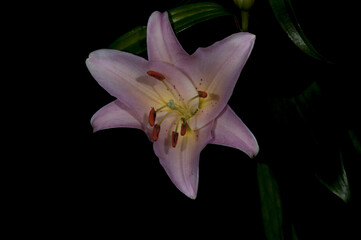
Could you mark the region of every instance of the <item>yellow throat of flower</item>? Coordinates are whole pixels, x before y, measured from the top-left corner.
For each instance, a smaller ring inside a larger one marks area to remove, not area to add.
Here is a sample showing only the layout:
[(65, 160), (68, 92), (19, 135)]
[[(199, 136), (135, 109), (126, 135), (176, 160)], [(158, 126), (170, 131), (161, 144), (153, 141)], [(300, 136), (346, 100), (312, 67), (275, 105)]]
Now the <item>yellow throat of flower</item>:
[[(188, 124), (188, 120), (192, 118), (198, 112), (199, 106), (197, 107), (191, 106), (190, 103), (194, 100), (200, 98), (206, 98), (208, 94), (203, 91), (198, 91), (197, 95), (189, 99), (186, 103), (182, 101), (178, 101), (174, 93), (167, 83), (164, 75), (158, 72), (152, 71), (148, 71), (147, 74), (152, 77), (162, 82), (167, 89), (173, 95), (174, 99), (170, 99), (165, 105), (161, 106), (156, 109), (152, 107), (149, 113), (148, 121), (149, 125), (153, 127), (152, 137), (154, 141), (158, 140), (162, 122), (171, 114), (176, 114), (177, 118), (176, 126), (171, 136), (172, 146), (176, 147), (179, 135), (178, 130), (180, 124), (180, 128), (181, 126), (180, 132), (181, 136), (186, 135), (187, 131), (191, 131)], [(166, 111), (165, 115), (161, 117), (159, 121), (156, 124), (157, 111)]]

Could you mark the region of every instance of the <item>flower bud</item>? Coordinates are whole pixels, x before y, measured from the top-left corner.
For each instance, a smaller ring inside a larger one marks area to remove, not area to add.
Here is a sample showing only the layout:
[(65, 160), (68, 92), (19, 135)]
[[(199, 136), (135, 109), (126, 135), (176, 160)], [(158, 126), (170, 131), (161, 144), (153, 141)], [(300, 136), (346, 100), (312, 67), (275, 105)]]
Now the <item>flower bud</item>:
[(255, 1), (256, 0), (233, 0), (236, 5), (243, 11), (249, 11), (253, 5)]

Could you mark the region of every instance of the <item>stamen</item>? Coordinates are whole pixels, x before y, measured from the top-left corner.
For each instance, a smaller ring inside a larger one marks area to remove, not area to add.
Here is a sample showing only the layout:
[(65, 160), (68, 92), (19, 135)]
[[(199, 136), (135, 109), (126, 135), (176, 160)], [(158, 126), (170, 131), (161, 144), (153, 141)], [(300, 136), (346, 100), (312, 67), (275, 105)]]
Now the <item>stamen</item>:
[(151, 110), (150, 109), (149, 117), (148, 121), (149, 121), (150, 126), (154, 126), (156, 117), (156, 112), (153, 106)]
[(148, 121), (150, 125), (150, 126), (154, 126), (156, 118), (157, 112), (158, 112), (166, 107), (168, 107), (173, 110), (176, 108), (174, 101), (174, 100), (171, 99), (167, 104), (161, 107), (156, 110), (155, 110), (153, 106), (149, 113)]
[(155, 111), (156, 113), (161, 110), (165, 108), (166, 107), (168, 106), (166, 105), (163, 106), (159, 108)]
[(178, 138), (178, 132), (176, 132), (172, 131), (172, 147), (175, 148), (177, 144)]
[(181, 136), (184, 136), (186, 133), (188, 126), (187, 121), (186, 123), (183, 119), (183, 122), (181, 126)]
[(168, 85), (164, 79), (160, 81), (163, 83), (163, 84), (167, 89), (173, 96), (175, 99), (176, 97), (176, 96), (173, 91)]
[(206, 98), (207, 97), (207, 93), (204, 91), (198, 91), (199, 97), (202, 98)]
[(198, 95), (195, 96), (188, 100), (187, 104), (188, 104), (192, 101), (197, 98), (206, 98), (208, 96), (206, 92), (204, 91), (198, 91)]
[(164, 120), (165, 120), (168, 115), (172, 113), (172, 111), (170, 111), (164, 115), (161, 119), (161, 120), (158, 125), (160, 126)]
[(175, 132), (179, 131), (178, 130), (179, 123), (181, 119), (178, 119), (177, 124), (176, 122)]
[(152, 77), (162, 82), (167, 89), (172, 94), (175, 99), (176, 97), (176, 96), (172, 90), (168, 85), (165, 80), (166, 79), (164, 75), (160, 73), (155, 71), (150, 70), (146, 72), (148, 73), (147, 74)]
[(160, 125), (156, 124), (155, 123), (153, 130), (152, 137), (154, 141), (157, 141), (159, 136), (160, 130)]
[(166, 78), (165, 77), (163, 74), (150, 70), (151, 71), (147, 71), (147, 74), (152, 77), (158, 80), (162, 81)]

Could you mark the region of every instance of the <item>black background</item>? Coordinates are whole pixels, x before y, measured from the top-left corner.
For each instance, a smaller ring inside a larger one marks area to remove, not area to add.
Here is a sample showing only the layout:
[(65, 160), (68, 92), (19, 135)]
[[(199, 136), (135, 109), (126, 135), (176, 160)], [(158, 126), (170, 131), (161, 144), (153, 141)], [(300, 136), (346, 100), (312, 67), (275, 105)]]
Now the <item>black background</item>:
[[(335, 122), (352, 127), (358, 126), (357, 112), (359, 99), (354, 74), (355, 37), (352, 33), (352, 15), (349, 10), (321, 0), (317, 5), (312, 1), (295, 1), (296, 10), (306, 33), (320, 52), (337, 64), (330, 65), (314, 60), (303, 53), (291, 42), (278, 24), (267, 1), (258, 1), (250, 13), (250, 24), (249, 31), (257, 35), (255, 47), (242, 73), (229, 103), (256, 136), (260, 146), (260, 152), (256, 159), (250, 159), (240, 151), (222, 146), (208, 145), (201, 153), (199, 186), (197, 200), (189, 199), (174, 186), (159, 163), (145, 134), (137, 129), (112, 129), (93, 133), (89, 118), (100, 108), (114, 99), (92, 79), (85, 65), (85, 60), (91, 51), (108, 47), (117, 37), (139, 25), (146, 25), (149, 16), (154, 10), (163, 11), (177, 6), (177, 1), (162, 2), (156, 1), (118, 3), (103, 1), (95, 3), (77, 4), (65, 4), (47, 7), (47, 11), (37, 10), (39, 18), (27, 24), (28, 29), (39, 29), (26, 35), (29, 41), (20, 41), (20, 50), (24, 45), (28, 56), (35, 55), (36, 62), (28, 73), (32, 82), (27, 84), (41, 90), (39, 94), (31, 91), (33, 102), (23, 100), (23, 105), (30, 105), (27, 126), (27, 133), (22, 132), (21, 142), (26, 146), (13, 154), (27, 153), (26, 161), (17, 164), (19, 168), (14, 181), (19, 182), (19, 187), (13, 191), (20, 195), (16, 202), (23, 221), (30, 226), (35, 223), (36, 227), (29, 228), (29, 233), (74, 236), (98, 236), (104, 238), (109, 234), (121, 237), (130, 234), (135, 237), (141, 235), (173, 238), (173, 236), (207, 236), (217, 234), (225, 239), (235, 236), (264, 239), (257, 179), (257, 162), (265, 162), (274, 166), (281, 182), (282, 198), (286, 214), (285, 220), (294, 222), (301, 239), (318, 239), (336, 236), (351, 239), (353, 228), (350, 217), (358, 200), (356, 183), (359, 179), (355, 161), (344, 162), (353, 195), (351, 203), (345, 204), (316, 180), (305, 169), (320, 157), (309, 149), (303, 150), (305, 139), (276, 126), (270, 110), (272, 99), (292, 96), (299, 93), (316, 79), (325, 87), (331, 101), (327, 113), (333, 112), (336, 119), (325, 123), (332, 130)], [(222, 17), (198, 25), (176, 35), (184, 47), (190, 54), (199, 46), (205, 47), (237, 31), (232, 17)], [(231, 0), (226, 5), (235, 11)], [(30, 65), (34, 59), (26, 58)]]

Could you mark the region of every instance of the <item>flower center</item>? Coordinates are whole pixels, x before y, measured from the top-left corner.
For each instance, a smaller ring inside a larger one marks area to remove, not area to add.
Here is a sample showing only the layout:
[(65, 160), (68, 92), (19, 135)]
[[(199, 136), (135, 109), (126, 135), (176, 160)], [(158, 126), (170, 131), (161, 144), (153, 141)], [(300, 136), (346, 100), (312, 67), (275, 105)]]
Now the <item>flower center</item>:
[[(207, 93), (203, 91), (198, 91), (197, 95), (189, 99), (186, 103), (182, 101), (178, 101), (176, 96), (170, 87), (169, 87), (165, 77), (163, 74), (153, 71), (148, 71), (147, 74), (152, 77), (162, 82), (163, 84), (172, 95), (175, 99), (169, 99), (166, 104), (157, 108), (152, 107), (149, 113), (148, 123), (153, 127), (152, 137), (154, 141), (158, 140), (162, 122), (171, 114), (175, 114), (177, 117), (176, 125), (171, 137), (172, 146), (176, 147), (179, 135), (178, 130), (180, 125), (180, 135), (185, 136), (187, 132), (191, 130), (188, 124), (188, 120), (192, 118), (198, 111), (198, 107), (195, 107), (190, 104), (193, 101), (198, 98), (207, 98)], [(161, 117), (157, 123), (156, 122), (157, 112), (165, 112), (165, 114)]]

